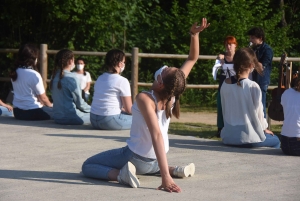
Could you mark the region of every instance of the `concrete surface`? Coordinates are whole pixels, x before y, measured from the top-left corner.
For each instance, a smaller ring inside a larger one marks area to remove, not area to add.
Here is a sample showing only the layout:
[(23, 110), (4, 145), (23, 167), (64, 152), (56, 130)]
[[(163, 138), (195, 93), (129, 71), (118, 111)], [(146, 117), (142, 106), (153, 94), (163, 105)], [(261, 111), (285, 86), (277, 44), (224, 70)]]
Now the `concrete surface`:
[(170, 134), (170, 150), (168, 154), (169, 165), (183, 165), (193, 161), (196, 166), (196, 173), (194, 177), (182, 179), (175, 179), (175, 181), (182, 189), (181, 193), (168, 193), (163, 191), (155, 190), (162, 182), (159, 176), (138, 176), (142, 186), (137, 189), (128, 188), (117, 183), (91, 179), (83, 177), (80, 173), (83, 161), (94, 154), (109, 149), (122, 147), (126, 145), (125, 141), (129, 135), (129, 131), (104, 131), (94, 130), (89, 126), (64, 126), (55, 124), (51, 121), (41, 121), (37, 122), (16, 120), (8, 117), (0, 117), (0, 201), (34, 201), (49, 200), (53, 201), (82, 200), (160, 200), (166, 201), (171, 200), (243, 200), (278, 200), (293, 201), (300, 200), (300, 193), (299, 189), (300, 183), (300, 157), (284, 156), (280, 149), (263, 148), (249, 149), (224, 146), (222, 142), (189, 137), (178, 136)]

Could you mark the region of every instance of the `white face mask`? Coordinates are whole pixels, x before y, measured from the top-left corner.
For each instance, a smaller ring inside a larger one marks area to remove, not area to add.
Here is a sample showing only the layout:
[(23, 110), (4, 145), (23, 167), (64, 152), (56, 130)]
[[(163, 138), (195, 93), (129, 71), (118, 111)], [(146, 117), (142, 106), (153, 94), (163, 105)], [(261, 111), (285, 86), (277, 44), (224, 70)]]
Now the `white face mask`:
[(82, 70), (84, 67), (84, 65), (83, 64), (80, 64), (76, 65), (76, 66), (78, 70)]
[(157, 79), (158, 75), (160, 75), (162, 83), (163, 83), (162, 76), (161, 74), (164, 69), (167, 68), (168, 68), (168, 66), (164, 66), (162, 67), (156, 71), (154, 77), (155, 81), (159, 82), (158, 81)]
[(122, 73), (123, 72), (125, 68), (125, 63), (124, 66), (120, 68), (120, 73)]

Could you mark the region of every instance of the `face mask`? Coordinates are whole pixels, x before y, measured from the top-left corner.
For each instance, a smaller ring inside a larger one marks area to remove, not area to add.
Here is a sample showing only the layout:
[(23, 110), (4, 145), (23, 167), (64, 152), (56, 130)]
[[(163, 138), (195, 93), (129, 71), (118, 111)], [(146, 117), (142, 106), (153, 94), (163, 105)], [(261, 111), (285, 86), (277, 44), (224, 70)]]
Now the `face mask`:
[(120, 73), (122, 73), (123, 72), (125, 68), (125, 63), (124, 66), (120, 68)]
[(163, 83), (162, 76), (161, 74), (164, 69), (167, 68), (168, 68), (168, 66), (164, 66), (162, 67), (156, 71), (154, 77), (155, 81), (159, 82), (158, 81), (157, 79), (158, 75), (160, 75), (162, 83)]
[(78, 70), (82, 70), (84, 67), (84, 65), (82, 64), (78, 64), (80, 65), (76, 65), (76, 66)]

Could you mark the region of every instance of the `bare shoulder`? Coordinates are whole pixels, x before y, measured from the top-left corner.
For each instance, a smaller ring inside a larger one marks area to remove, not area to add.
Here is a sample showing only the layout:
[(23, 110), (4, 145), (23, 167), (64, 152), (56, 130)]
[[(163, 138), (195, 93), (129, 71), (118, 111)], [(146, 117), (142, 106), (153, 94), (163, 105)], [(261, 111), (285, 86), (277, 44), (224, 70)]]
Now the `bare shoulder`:
[(139, 105), (141, 104), (148, 105), (153, 105), (155, 107), (154, 99), (153, 99), (149, 93), (141, 92), (136, 96), (136, 100)]

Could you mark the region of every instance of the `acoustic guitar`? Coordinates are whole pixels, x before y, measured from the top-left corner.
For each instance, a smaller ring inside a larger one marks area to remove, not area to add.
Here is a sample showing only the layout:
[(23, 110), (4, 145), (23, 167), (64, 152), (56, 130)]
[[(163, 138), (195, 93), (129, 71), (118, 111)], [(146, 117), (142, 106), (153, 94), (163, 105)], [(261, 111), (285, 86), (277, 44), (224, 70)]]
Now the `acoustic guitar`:
[(285, 66), (286, 68), (287, 64), (287, 60), (286, 62), (287, 54), (285, 53), (283, 53), (279, 64), (279, 76), (278, 87), (272, 90), (272, 99), (270, 104), (268, 108), (268, 116), (272, 119), (278, 121), (283, 121), (284, 119), (283, 106), (282, 108), (281, 101), (281, 97), (284, 91), (285, 91), (285, 87), (283, 84), (283, 75), (284, 77), (283, 70)]

